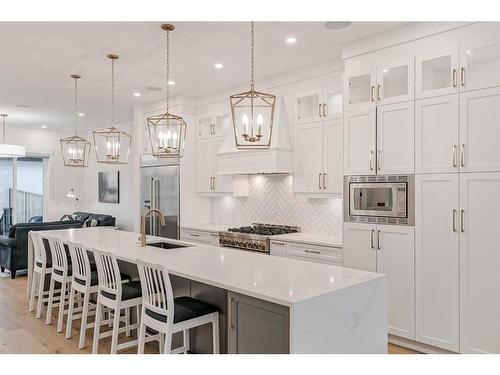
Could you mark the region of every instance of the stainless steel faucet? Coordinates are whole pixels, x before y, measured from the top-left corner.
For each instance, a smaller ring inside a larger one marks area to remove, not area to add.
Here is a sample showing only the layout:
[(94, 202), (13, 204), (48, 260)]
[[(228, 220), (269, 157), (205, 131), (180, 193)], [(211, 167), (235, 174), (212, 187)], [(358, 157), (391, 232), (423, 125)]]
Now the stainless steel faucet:
[(141, 243), (141, 247), (145, 247), (146, 245), (146, 219), (148, 215), (152, 214), (156, 214), (160, 216), (160, 223), (163, 227), (165, 225), (165, 221), (163, 213), (158, 209), (154, 208), (153, 209), (149, 209), (142, 215), (141, 220), (141, 234), (140, 239)]

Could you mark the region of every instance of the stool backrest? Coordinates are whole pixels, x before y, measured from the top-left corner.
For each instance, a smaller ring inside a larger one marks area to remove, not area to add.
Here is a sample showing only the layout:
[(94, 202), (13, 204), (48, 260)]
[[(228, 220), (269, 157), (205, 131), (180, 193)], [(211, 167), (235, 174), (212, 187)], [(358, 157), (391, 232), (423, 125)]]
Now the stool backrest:
[(49, 236), (48, 238), (52, 255), (52, 264), (54, 272), (67, 275), (68, 271), (68, 259), (64, 245), (64, 243), (57, 239), (53, 237)]
[(112, 253), (93, 249), (94, 256), (97, 268), (99, 284), (99, 290), (112, 294), (121, 299), (122, 289), (122, 285), (119, 267), (116, 258)]
[(89, 256), (86, 248), (79, 243), (69, 242), (68, 245), (71, 258), (73, 278), (73, 280), (77, 279), (85, 283), (85, 285), (90, 286), (91, 280), (91, 269)]
[(172, 288), (168, 272), (161, 265), (149, 263), (136, 259), (141, 283), (143, 303), (143, 307), (159, 314), (167, 316), (167, 323), (172, 324), (174, 317), (174, 305)]
[(34, 231), (30, 231), (30, 235), (33, 243), (33, 247), (35, 260), (35, 264), (40, 265), (47, 265), (47, 255), (42, 235), (41, 234)]

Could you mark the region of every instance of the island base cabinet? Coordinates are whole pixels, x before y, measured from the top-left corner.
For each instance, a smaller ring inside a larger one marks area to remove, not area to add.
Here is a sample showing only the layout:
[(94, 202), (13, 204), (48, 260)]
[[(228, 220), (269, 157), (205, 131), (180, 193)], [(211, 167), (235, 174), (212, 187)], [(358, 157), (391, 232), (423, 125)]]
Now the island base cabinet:
[(290, 325), (289, 318), (289, 308), (285, 306), (279, 305), (228, 291), (228, 354), (286, 354), (290, 353), (289, 334)]

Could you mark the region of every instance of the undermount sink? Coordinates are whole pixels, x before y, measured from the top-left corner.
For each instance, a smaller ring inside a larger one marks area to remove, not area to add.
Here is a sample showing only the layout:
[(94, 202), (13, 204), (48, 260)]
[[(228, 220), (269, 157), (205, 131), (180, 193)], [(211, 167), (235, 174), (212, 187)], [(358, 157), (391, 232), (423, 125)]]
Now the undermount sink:
[(149, 243), (146, 243), (147, 246), (151, 246), (160, 248), (165, 249), (173, 249), (187, 247), (186, 245), (182, 245), (173, 243), (165, 242), (153, 242)]

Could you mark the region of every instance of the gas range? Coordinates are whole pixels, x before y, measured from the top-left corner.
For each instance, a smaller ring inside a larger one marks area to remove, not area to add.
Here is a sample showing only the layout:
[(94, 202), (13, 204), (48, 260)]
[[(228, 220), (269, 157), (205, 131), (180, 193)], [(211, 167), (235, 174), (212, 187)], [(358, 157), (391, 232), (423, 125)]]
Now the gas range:
[(219, 244), (224, 247), (229, 247), (265, 253), (269, 254), (270, 250), (270, 237), (276, 235), (300, 232), (300, 227), (296, 226), (290, 226), (266, 224), (255, 223), (251, 226), (247, 226), (236, 228), (230, 228), (226, 231), (219, 232)]

